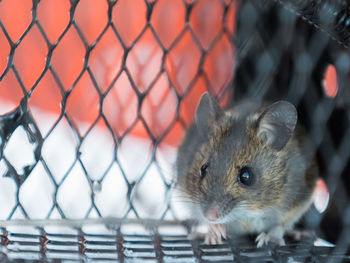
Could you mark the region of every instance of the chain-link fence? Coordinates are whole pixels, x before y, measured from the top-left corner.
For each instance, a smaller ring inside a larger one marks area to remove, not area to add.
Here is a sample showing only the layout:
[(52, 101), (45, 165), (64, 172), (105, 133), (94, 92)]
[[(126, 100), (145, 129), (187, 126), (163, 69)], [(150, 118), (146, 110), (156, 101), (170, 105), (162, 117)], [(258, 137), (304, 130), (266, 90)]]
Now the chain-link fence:
[[(82, 261), (92, 259), (119, 261), (184, 262), (258, 262), (298, 262), (349, 261), (349, 212), (350, 100), (349, 5), (348, 1), (238, 0), (201, 0), (197, 1), (167, 0), (152, 1), (140, 0), (95, 1), (1, 0), (0, 6), (0, 195), (1, 256), (3, 260), (73, 260)], [(299, 118), (313, 140), (320, 170), (330, 192), (330, 203), (324, 215), (311, 209), (299, 226), (334, 244), (306, 238), (298, 242), (291, 239), (286, 246), (256, 249), (253, 242), (244, 239), (239, 245), (228, 240), (224, 245), (210, 246), (186, 237), (193, 228), (185, 213), (181, 201), (173, 193), (175, 174), (174, 165), (177, 148), (187, 126), (191, 123), (199, 99), (204, 91), (208, 91), (226, 106), (249, 96), (271, 101), (285, 99), (297, 105)]]

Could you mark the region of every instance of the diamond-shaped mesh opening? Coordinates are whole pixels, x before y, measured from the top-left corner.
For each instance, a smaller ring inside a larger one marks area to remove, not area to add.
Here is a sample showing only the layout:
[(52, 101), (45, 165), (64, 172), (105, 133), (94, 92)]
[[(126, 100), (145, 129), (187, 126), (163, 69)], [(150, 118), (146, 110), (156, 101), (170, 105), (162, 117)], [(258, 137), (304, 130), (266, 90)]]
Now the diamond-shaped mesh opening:
[[(235, 0), (201, 1), (169, 0), (117, 0), (65, 0), (59, 1), (39, 0), (1, 0), (0, 5), (0, 241), (2, 260), (62, 261), (67, 260), (108, 260), (122, 262), (137, 260), (156, 262), (298, 262), (349, 261), (350, 187), (349, 175), (350, 143), (350, 55), (348, 46), (350, 35), (350, 9), (348, 1)], [(174, 188), (176, 180), (175, 162), (177, 149), (187, 128), (193, 120), (198, 100), (207, 90), (224, 106), (231, 105), (243, 99), (288, 100), (297, 107), (299, 119), (314, 142), (321, 177), (329, 188), (330, 200), (326, 212), (321, 214), (312, 208), (297, 226), (315, 232), (317, 240), (304, 236), (299, 241), (289, 237), (286, 246), (256, 248), (252, 237), (226, 240), (222, 245), (204, 245), (201, 239), (190, 240), (187, 235), (193, 232), (195, 225), (186, 209), (187, 203)]]

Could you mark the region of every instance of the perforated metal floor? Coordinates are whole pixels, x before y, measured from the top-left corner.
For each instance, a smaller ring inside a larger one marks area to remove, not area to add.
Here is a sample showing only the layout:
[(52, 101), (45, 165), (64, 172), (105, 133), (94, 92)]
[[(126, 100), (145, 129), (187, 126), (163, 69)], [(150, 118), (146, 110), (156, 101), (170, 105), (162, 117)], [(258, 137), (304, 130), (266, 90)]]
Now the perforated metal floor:
[[(130, 234), (130, 229), (125, 232), (122, 227), (106, 227), (102, 225), (75, 227), (60, 226), (38, 227), (18, 226), (14, 225), (1, 229), (1, 244), (0, 249), (2, 262), (80, 262), (95, 260), (113, 262), (350, 262), (350, 256), (339, 247), (328, 247), (310, 238), (304, 238), (298, 242), (287, 238), (287, 245), (282, 247), (272, 246), (257, 249), (252, 241), (244, 238), (234, 242), (229, 240), (221, 245), (204, 245), (201, 240), (188, 240), (187, 235), (179, 234), (178, 227), (183, 227), (174, 225), (167, 228), (167, 234), (163, 234), (158, 229), (147, 234)], [(139, 233), (139, 228), (145, 228), (141, 225), (135, 225), (131, 228)], [(100, 229), (105, 228), (105, 232)]]

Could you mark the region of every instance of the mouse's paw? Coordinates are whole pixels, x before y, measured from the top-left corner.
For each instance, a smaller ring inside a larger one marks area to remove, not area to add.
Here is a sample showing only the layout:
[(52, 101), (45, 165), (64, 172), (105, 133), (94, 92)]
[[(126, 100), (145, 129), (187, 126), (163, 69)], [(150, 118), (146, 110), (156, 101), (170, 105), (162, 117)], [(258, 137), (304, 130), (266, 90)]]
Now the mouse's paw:
[(268, 235), (264, 232), (260, 233), (262, 234), (259, 234), (255, 240), (255, 241), (257, 244), (257, 248), (259, 248), (265, 245), (267, 245), (267, 244), (270, 240)]
[(212, 224), (208, 227), (210, 227), (209, 233), (207, 234), (206, 234), (204, 242), (206, 244), (216, 245), (217, 244), (222, 244), (223, 242), (222, 238), (226, 239), (226, 229), (225, 225), (221, 224)]
[(284, 232), (282, 226), (277, 226), (273, 228), (267, 233), (263, 232), (257, 236), (256, 240), (254, 241), (257, 243), (257, 247), (259, 248), (263, 246), (268, 244), (270, 242), (274, 243), (280, 246), (284, 246), (285, 244), (285, 242), (283, 238)]
[(285, 245), (285, 241), (284, 241), (283, 237), (275, 237), (265, 233), (266, 232), (262, 232), (262, 233), (258, 235), (255, 241), (257, 244), (257, 248), (263, 247), (263, 246), (268, 244), (270, 242), (274, 243), (280, 246), (284, 246)]

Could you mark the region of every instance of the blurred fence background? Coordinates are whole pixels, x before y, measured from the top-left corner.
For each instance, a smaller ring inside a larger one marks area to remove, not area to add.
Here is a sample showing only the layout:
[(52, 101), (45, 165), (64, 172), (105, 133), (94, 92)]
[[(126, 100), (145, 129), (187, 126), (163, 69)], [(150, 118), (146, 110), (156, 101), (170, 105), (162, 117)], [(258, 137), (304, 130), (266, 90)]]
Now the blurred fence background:
[[(348, 1), (314, 0), (303, 1), (295, 0), (209, 0), (189, 1), (182, 0), (134, 1), (90, 0), (1, 0), (0, 5), (0, 204), (0, 218), (4, 224), (17, 219), (74, 219), (114, 217), (118, 218), (170, 220), (185, 218), (180, 202), (171, 200), (176, 150), (187, 125), (191, 122), (199, 97), (207, 90), (219, 100), (223, 106), (245, 97), (253, 96), (269, 100), (286, 99), (297, 105), (300, 119), (317, 145), (316, 151), (322, 175), (331, 193), (331, 201), (327, 212), (322, 216), (311, 210), (304, 223), (307, 228), (316, 229), (317, 234), (329, 241), (341, 244), (339, 251), (345, 254), (349, 243), (349, 218), (350, 94), (349, 82), (350, 56), (348, 47), (350, 35), (350, 11)], [(6, 245), (12, 232), (3, 227), (2, 244)], [(118, 246), (119, 257), (126, 256)], [(117, 235), (112, 244), (120, 242)]]

